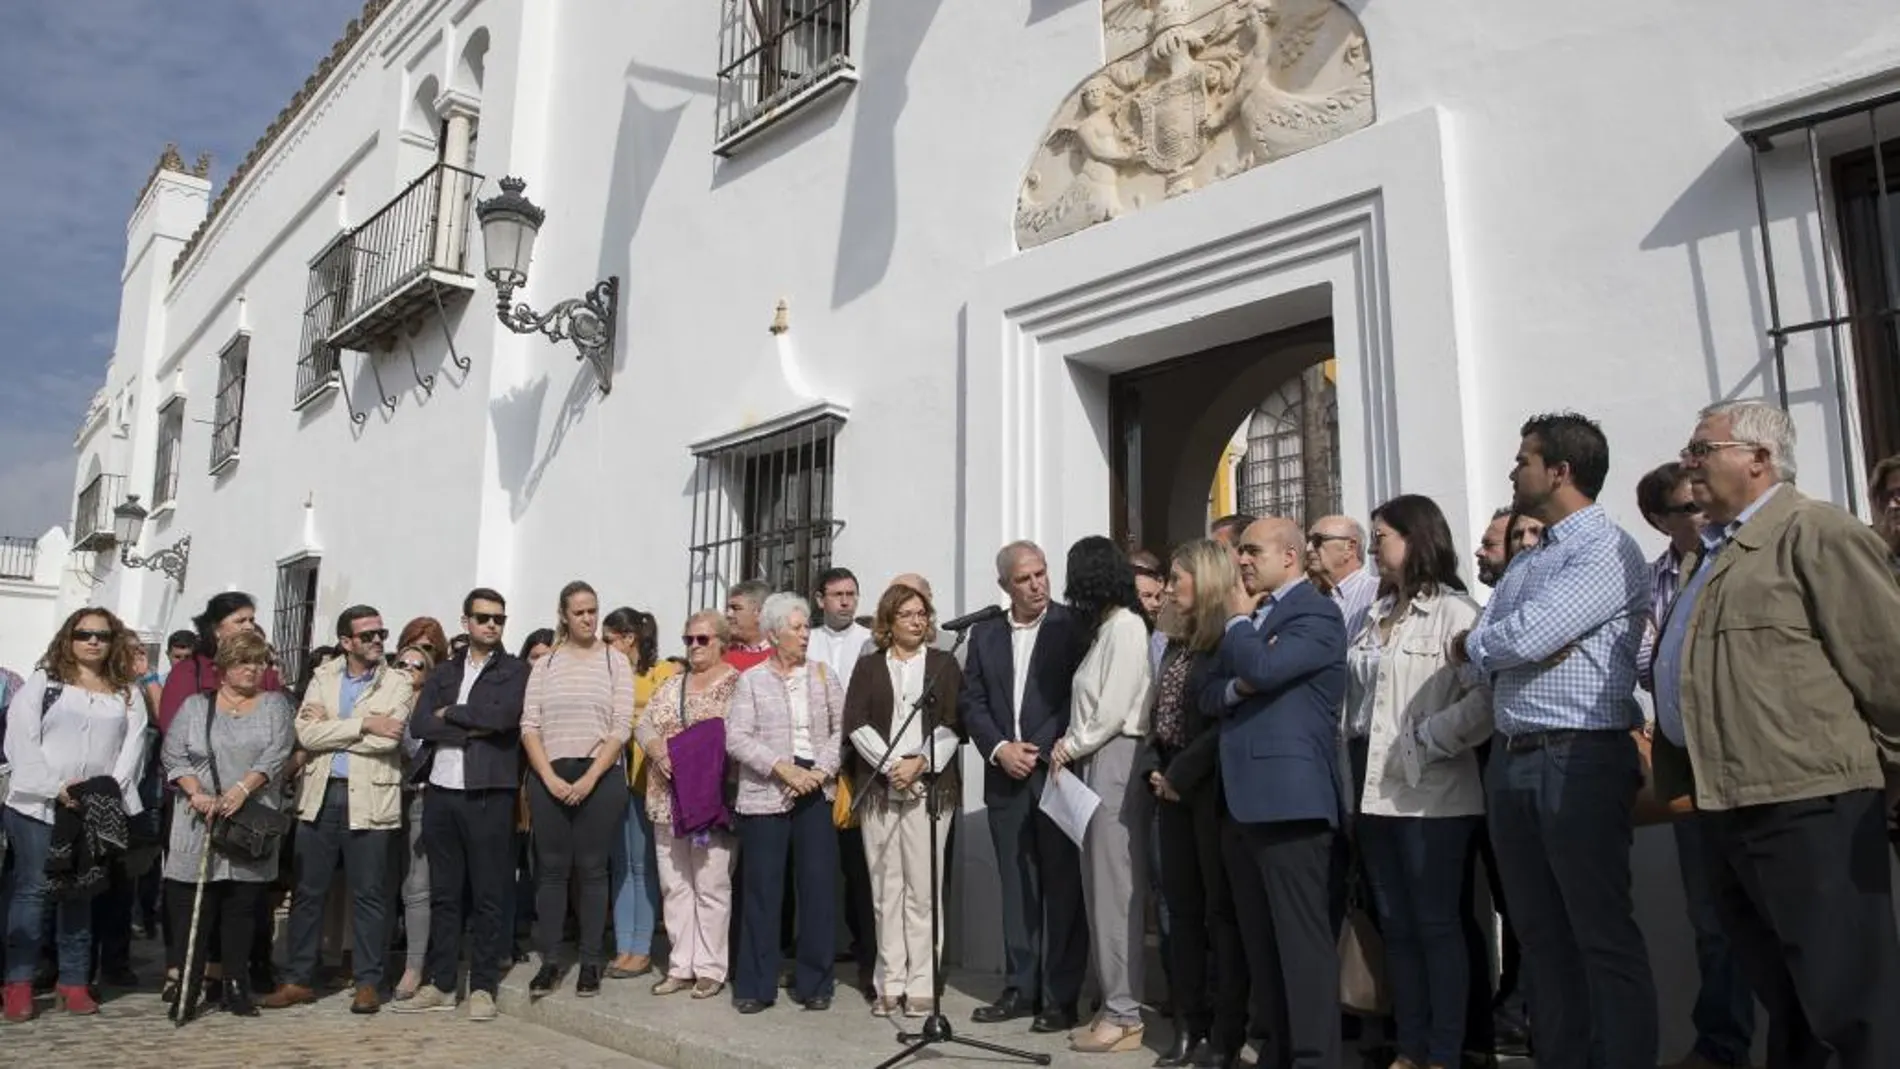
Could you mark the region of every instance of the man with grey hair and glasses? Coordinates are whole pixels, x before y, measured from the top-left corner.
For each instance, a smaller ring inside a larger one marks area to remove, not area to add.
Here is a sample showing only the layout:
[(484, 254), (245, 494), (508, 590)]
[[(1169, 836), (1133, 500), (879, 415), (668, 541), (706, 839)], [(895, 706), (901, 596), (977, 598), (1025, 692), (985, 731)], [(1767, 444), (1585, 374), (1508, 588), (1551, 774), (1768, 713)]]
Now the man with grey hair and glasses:
[(1900, 596), (1881, 539), (1851, 514), (1796, 490), (1795, 427), (1786, 412), (1761, 402), (1739, 400), (1704, 409), (1681, 458), (1706, 521), (1696, 562), (1684, 561), (1682, 589), (1656, 637), (1654, 769), (1659, 796), (1692, 795), (1717, 911), (1743, 973), (1770, 1015), (1768, 1065), (1889, 1069), (1900, 1062), (1900, 935), (1896, 935), (1887, 852), (1883, 769), (1900, 751)]

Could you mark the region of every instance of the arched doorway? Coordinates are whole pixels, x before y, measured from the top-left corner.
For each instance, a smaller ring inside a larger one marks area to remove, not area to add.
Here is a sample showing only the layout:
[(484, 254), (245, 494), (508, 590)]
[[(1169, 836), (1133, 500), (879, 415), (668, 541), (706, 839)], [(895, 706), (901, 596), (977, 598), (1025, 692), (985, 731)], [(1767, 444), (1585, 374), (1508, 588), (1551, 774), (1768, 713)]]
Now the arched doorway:
[(1171, 547), (1205, 534), (1211, 519), (1230, 512), (1284, 516), (1301, 522), (1340, 510), (1341, 488), (1338, 406), (1331, 319), (1323, 319), (1115, 375), (1110, 382), (1114, 536), (1125, 546), (1165, 553)]

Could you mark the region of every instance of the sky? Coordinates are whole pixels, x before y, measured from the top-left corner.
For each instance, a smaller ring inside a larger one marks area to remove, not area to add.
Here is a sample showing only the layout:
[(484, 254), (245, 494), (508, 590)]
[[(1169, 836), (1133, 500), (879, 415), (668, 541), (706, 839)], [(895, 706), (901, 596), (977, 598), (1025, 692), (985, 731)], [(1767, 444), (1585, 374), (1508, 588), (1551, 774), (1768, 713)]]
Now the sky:
[(71, 521), (74, 438), (91, 396), (101, 386), (115, 339), (126, 224), (144, 183), (167, 142), (177, 142), (188, 165), (201, 152), (211, 152), (213, 196), (362, 7), (355, 0), (0, 0), (0, 142), (6, 157), (0, 172), (0, 423), (0, 534), (34, 537)]

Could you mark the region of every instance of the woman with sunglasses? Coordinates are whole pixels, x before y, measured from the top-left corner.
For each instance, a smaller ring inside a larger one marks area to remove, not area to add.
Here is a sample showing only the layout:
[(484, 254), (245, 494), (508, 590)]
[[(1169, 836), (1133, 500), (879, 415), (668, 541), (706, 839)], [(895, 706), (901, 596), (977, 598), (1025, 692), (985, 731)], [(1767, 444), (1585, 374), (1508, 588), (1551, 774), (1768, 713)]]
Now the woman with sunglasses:
[(659, 997), (690, 989), (695, 1000), (714, 997), (724, 989), (728, 973), (727, 951), (731, 913), (732, 834), (719, 828), (697, 835), (680, 835), (674, 829), (669, 741), (691, 725), (725, 717), (740, 674), (723, 660), (730, 630), (722, 612), (704, 609), (688, 618), (681, 640), (687, 651), (688, 672), (660, 683), (640, 720), (635, 735), (648, 760), (644, 808), (653, 825), (666, 928), (670, 947), (667, 975), (651, 989)]
[(81, 608), (66, 619), (33, 673), (10, 702), (3, 752), (12, 769), (10, 786), (0, 818), (9, 844), (10, 865), (0, 877), (0, 903), (6, 915), (5, 973), (0, 1005), (8, 1022), (28, 1021), (34, 1014), (31, 985), (42, 942), (42, 919), (48, 907), (56, 910), (57, 1004), (73, 1014), (93, 1014), (99, 1008), (87, 990), (92, 950), (91, 903), (84, 898), (49, 899), (45, 862), (52, 847), (56, 807), (77, 808), (75, 789), (100, 776), (115, 781), (126, 815), (142, 813), (138, 784), (147, 720), (120, 620), (102, 608)]
[[(415, 782), (410, 766), (420, 750), (420, 742), (406, 732), (402, 743), (405, 755), (404, 796), (405, 835), (401, 841), (404, 847), (400, 860), (405, 969), (393, 994), (397, 1001), (412, 999), (420, 986), (426, 961), (430, 920), (430, 885), (427, 853), (423, 841), (423, 810), (426, 787)], [(448, 648), (440, 624), (428, 617), (413, 619), (403, 630), (404, 637), (392, 666), (409, 678), (413, 692), (419, 694), (436, 661), (435, 651)]]
[[(629, 741), (628, 765), (630, 798), (610, 860), (612, 909), (616, 955), (605, 975), (615, 979), (637, 978), (651, 971), (651, 947), (659, 910), (659, 889), (653, 827), (644, 800), (649, 779), (638, 741)], [(601, 628), (608, 645), (627, 658), (634, 672), (634, 722), (636, 738), (641, 717), (657, 686), (676, 672), (673, 665), (658, 658), (657, 622), (651, 614), (623, 606), (606, 615)]]
[(557, 606), (559, 625), (553, 650), (532, 669), (521, 722), (522, 747), (532, 772), (528, 786), (537, 887), (535, 944), (542, 964), (528, 987), (531, 999), (550, 994), (562, 975), (556, 960), (569, 907), (571, 883), (580, 932), (575, 995), (588, 998), (599, 993), (610, 899), (609, 861), (628, 799), (620, 766), (633, 728), (634, 676), (625, 658), (597, 638), (598, 599), (590, 584), (574, 580), (561, 589)]

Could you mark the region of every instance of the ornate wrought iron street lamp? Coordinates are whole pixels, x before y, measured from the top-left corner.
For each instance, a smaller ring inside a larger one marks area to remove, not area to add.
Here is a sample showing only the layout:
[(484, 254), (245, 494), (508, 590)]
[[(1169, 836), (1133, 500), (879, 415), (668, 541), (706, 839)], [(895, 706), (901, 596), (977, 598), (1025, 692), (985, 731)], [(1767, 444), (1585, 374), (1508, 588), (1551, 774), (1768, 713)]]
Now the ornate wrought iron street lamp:
[(572, 339), (581, 357), (593, 366), (603, 395), (611, 391), (613, 350), (617, 321), (618, 277), (611, 277), (594, 285), (582, 297), (563, 300), (544, 313), (536, 313), (528, 303), (510, 305), (515, 289), (525, 287), (535, 239), (546, 213), (522, 194), (526, 183), (515, 176), (501, 179), (502, 194), (478, 204), (476, 210), (482, 231), (487, 266), (486, 277), (497, 287), (498, 317), (502, 324), (518, 334), (542, 333), (555, 342)]
[(146, 557), (141, 557), (132, 550), (139, 541), (149, 512), (138, 503), (138, 495), (132, 494), (121, 504), (114, 509), (114, 533), (120, 546), (120, 560), (127, 568), (144, 568), (162, 572), (182, 588), (189, 557), (191, 538), (187, 534), (171, 546)]

